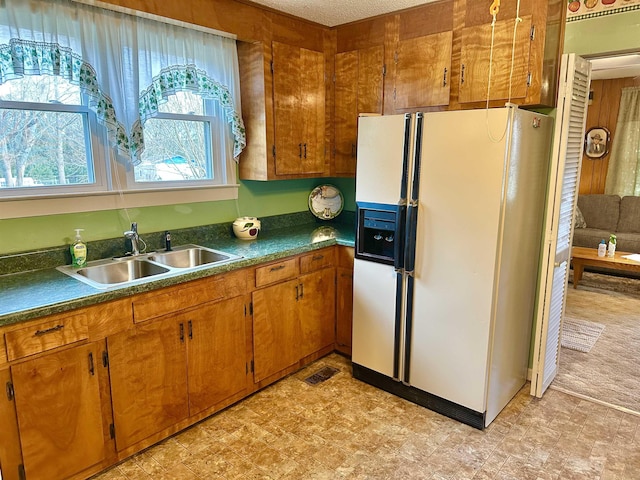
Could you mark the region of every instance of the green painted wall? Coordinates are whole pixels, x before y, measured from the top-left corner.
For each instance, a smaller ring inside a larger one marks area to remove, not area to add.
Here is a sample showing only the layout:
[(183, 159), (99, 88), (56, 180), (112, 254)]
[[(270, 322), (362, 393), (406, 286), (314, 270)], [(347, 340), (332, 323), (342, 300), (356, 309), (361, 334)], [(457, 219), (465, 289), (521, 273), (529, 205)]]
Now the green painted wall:
[[(355, 180), (347, 178), (321, 178), (315, 179), (257, 182), (249, 181), (241, 182), (238, 201), (224, 201), (183, 204), (127, 209), (130, 219), (139, 223), (140, 233), (175, 229), (233, 221), (236, 217), (247, 215), (262, 217), (304, 211), (308, 209), (308, 195), (315, 186), (325, 183), (332, 183), (341, 190), (345, 199), (345, 210), (355, 210)], [(0, 255), (27, 251), (62, 245), (69, 243), (75, 228), (84, 228), (83, 238), (88, 241), (119, 237), (128, 228), (129, 220), (124, 210), (110, 210), (94, 212), (0, 220)]]
[(565, 31), (564, 53), (575, 53), (582, 56), (589, 56), (620, 52), (638, 51), (640, 47), (640, 10), (633, 11), (571, 22), (567, 23)]

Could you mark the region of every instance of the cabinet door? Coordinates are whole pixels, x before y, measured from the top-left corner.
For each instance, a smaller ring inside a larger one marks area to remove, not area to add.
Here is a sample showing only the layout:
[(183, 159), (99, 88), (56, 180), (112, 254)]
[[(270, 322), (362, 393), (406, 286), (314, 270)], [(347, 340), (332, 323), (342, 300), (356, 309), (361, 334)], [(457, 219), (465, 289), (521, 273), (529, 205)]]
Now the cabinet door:
[(246, 386), (247, 362), (245, 351), (246, 344), (244, 310), (245, 306), (243, 296), (224, 301), (206, 305), (181, 316), (187, 324), (189, 407), (189, 414), (193, 415), (222, 401), (244, 390)]
[(324, 71), (324, 53), (279, 43), (272, 42), (273, 64), (273, 88), (276, 156), (275, 161), (276, 174), (281, 175), (322, 173), (324, 169), (324, 104), (325, 100)]
[(353, 270), (346, 268), (338, 268), (336, 273), (337, 277), (336, 285), (336, 339), (337, 349), (342, 352), (349, 355), (351, 354), (352, 338), (353, 294)]
[[(0, 398), (0, 432), (2, 432), (2, 440), (0, 443), (0, 478), (7, 480), (19, 480), (19, 466), (23, 464), (20, 448), (20, 444), (14, 399), (9, 395), (2, 395)], [(11, 384), (11, 378), (9, 368), (4, 369), (0, 369), (0, 386), (5, 387)]]
[(395, 111), (445, 105), (449, 104), (452, 45), (452, 31), (447, 31), (435, 34), (399, 41), (396, 55), (396, 75), (394, 107)]
[(300, 357), (299, 351), (300, 331), (297, 313), (297, 295), (299, 291), (299, 285), (297, 280), (293, 280), (258, 290), (252, 293), (253, 306), (254, 381), (259, 382), (296, 363)]
[(326, 268), (321, 270), (304, 275), (299, 278), (300, 287), (299, 315), (301, 332), (300, 345), (300, 357), (303, 358), (334, 343), (335, 339), (335, 268)]
[(188, 416), (186, 361), (186, 346), (187, 325), (172, 318), (138, 324), (132, 329), (107, 338), (109, 356), (111, 387), (116, 436), (116, 446), (119, 451), (131, 446), (153, 434), (172, 426)]
[(302, 139), (303, 145), (302, 154), (301, 173), (322, 173), (324, 169), (325, 147), (324, 143), (325, 131), (325, 94), (324, 71), (324, 57), (323, 53), (300, 48), (300, 60), (301, 67), (299, 84), (301, 89), (300, 100), (300, 112), (297, 119), (302, 124)]
[[(530, 35), (531, 29), (531, 16), (524, 16), (517, 28), (516, 35), (515, 50), (513, 54), (513, 72), (511, 76), (513, 31), (514, 20), (510, 19), (496, 22), (495, 28), (493, 58), (491, 70), (491, 81), (489, 95), (489, 100), (496, 100), (525, 98), (527, 94), (529, 78), (529, 68), (531, 41)], [(459, 99), (460, 103), (486, 101), (489, 76), (489, 66), (491, 39), (491, 25), (487, 24), (464, 28), (461, 35), (461, 65)]]
[(284, 44), (272, 42), (273, 64), (273, 88), (276, 158), (276, 174), (296, 174), (302, 172), (302, 127), (300, 121), (300, 106), (301, 102), (300, 75), (301, 67), (300, 48)]
[(350, 51), (337, 54), (335, 60), (336, 77), (335, 86), (335, 113), (334, 117), (335, 125), (335, 170), (337, 174), (346, 175), (354, 175), (356, 165), (357, 121), (359, 113), (382, 113), (383, 91), (383, 78), (384, 50), (383, 46), (376, 46), (365, 49)]
[(97, 369), (102, 368), (96, 345), (88, 344), (39, 357), (11, 367), (20, 437), (26, 478), (30, 480), (41, 479), (66, 478), (102, 461), (105, 457), (105, 449), (98, 374)]
[(335, 140), (335, 170), (337, 174), (355, 174), (357, 135), (358, 101), (358, 51), (350, 51), (336, 54), (335, 59), (335, 105), (334, 118)]

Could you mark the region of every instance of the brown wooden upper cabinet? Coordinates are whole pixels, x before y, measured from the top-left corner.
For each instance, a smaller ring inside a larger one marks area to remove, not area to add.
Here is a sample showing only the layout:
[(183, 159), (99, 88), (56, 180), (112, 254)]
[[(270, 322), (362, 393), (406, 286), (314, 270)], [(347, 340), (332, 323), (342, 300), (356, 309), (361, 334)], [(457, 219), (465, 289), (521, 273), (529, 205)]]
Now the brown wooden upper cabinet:
[(395, 57), (396, 69), (394, 100), (394, 106), (396, 111), (448, 105), (450, 92), (452, 40), (453, 33), (448, 31), (431, 35), (398, 41)]
[(335, 111), (334, 115), (335, 149), (334, 171), (336, 175), (354, 175), (356, 166), (357, 124), (359, 113), (371, 113), (382, 114), (383, 100), (384, 51), (383, 45), (379, 45), (366, 48), (337, 53), (335, 59)]
[(247, 131), (247, 146), (240, 158), (240, 178), (248, 180), (273, 180), (325, 176), (326, 172), (325, 153), (325, 57), (323, 52), (274, 41), (269, 44), (238, 42), (238, 50), (241, 80), (242, 108), (243, 117)]
[(396, 40), (393, 55), (393, 90), (392, 99), (393, 113), (430, 109), (449, 105), (451, 80), (453, 29), (453, 1), (446, 0), (403, 12), (397, 16), (395, 31)]
[(324, 59), (323, 53), (273, 41), (272, 46), (272, 58), (275, 137), (275, 163), (276, 175), (293, 175), (322, 174), (324, 170), (324, 132), (325, 110)]
[[(458, 101), (465, 109), (477, 102), (493, 101), (496, 106), (509, 99), (516, 104), (534, 106), (555, 106), (558, 63), (563, 32), (565, 4), (556, 0), (540, 1), (520, 0), (520, 12), (516, 12), (518, 1), (506, 0), (501, 3), (495, 26), (492, 30), (492, 18), (486, 5), (480, 2), (466, 2), (464, 25), (459, 36), (461, 40)], [(516, 16), (522, 20), (516, 23)]]

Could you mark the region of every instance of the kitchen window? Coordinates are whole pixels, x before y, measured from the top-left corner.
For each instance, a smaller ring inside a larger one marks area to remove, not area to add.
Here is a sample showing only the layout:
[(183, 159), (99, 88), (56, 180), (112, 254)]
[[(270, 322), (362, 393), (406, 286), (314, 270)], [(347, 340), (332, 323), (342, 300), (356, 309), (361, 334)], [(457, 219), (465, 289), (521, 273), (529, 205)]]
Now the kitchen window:
[[(0, 5), (0, 150), (0, 201), (72, 195), (114, 195), (123, 203), (125, 198), (142, 198), (139, 192), (221, 188), (227, 193), (199, 198), (189, 194), (184, 201), (198, 201), (237, 198), (236, 161), (245, 144), (245, 134), (240, 112), (238, 61), (235, 40), (195, 29), (66, 0), (5, 0)], [(180, 203), (167, 197), (166, 203)], [(114, 202), (101, 202), (111, 207)]]
[(96, 122), (95, 116), (87, 106), (80, 89), (62, 78), (53, 76), (29, 76), (0, 84), (0, 154), (2, 161), (0, 168), (0, 187), (3, 195), (10, 196), (45, 194), (49, 191), (62, 193), (66, 190), (86, 193), (105, 189), (105, 170), (101, 144), (106, 138)]

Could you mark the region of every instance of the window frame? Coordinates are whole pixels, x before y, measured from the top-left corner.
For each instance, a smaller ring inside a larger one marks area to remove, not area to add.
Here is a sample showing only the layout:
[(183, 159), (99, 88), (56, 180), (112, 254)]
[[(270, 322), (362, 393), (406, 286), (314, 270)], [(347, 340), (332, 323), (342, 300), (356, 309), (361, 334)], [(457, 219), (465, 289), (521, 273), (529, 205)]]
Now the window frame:
[(98, 124), (96, 115), (88, 106), (88, 96), (81, 94), (82, 105), (75, 105), (56, 103), (50, 103), (0, 100), (0, 109), (45, 112), (74, 113), (82, 116), (83, 130), (85, 142), (85, 154), (87, 158), (87, 168), (93, 175), (93, 182), (84, 184), (57, 185), (37, 187), (37, 186), (7, 188), (0, 188), (0, 198), (20, 198), (38, 196), (55, 196), (67, 193), (72, 194), (89, 194), (108, 191), (111, 186), (108, 177), (109, 170), (105, 148), (107, 144), (106, 130)]
[[(203, 114), (195, 114), (173, 113), (158, 111), (150, 120), (168, 120), (201, 122), (208, 125), (204, 148), (207, 162), (206, 169), (211, 172), (212, 178), (189, 180), (159, 181), (136, 181), (134, 167), (127, 172), (126, 181), (128, 190), (174, 189), (223, 186), (228, 185), (230, 177), (235, 184), (235, 176), (231, 174), (230, 169), (225, 159), (231, 152), (225, 152), (217, 159), (214, 154), (216, 150), (222, 151), (223, 146), (215, 132), (228, 127), (221, 108), (217, 108), (214, 104), (215, 100), (201, 99), (203, 106)], [(227, 141), (234, 141), (227, 137)]]

